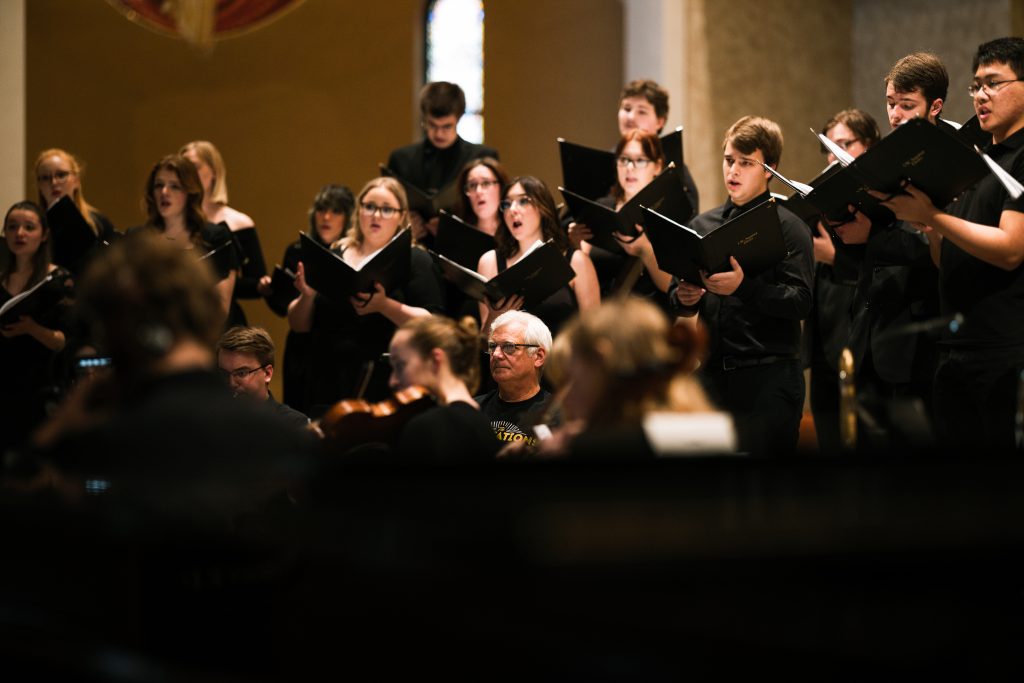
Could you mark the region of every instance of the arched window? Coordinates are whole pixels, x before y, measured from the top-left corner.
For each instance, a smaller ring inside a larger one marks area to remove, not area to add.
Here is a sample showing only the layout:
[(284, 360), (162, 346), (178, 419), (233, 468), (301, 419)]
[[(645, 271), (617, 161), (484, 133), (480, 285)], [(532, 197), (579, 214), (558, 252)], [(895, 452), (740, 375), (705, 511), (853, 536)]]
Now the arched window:
[(481, 143), (484, 137), (484, 125), (483, 106), (484, 84), (483, 64), (484, 56), (484, 0), (431, 0), (427, 3), (425, 29), (425, 82), (442, 81), (457, 83), (465, 92), (467, 109), (458, 126), (458, 134), (467, 141)]

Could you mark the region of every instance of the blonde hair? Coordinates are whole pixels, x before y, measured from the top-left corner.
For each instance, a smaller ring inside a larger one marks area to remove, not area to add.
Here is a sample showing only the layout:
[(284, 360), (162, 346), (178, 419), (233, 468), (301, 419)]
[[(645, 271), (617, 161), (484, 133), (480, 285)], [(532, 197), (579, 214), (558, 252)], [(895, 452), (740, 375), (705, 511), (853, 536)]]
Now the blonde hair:
[(60, 148), (49, 148), (39, 153), (34, 164), (39, 202), (40, 207), (47, 207), (48, 203), (38, 185), (38, 176), (40, 167), (45, 160), (53, 155), (61, 158), (70, 166), (71, 170), (78, 178), (77, 186), (72, 193), (71, 198), (81, 214), (96, 235), (99, 236), (100, 230), (92, 214), (98, 210), (85, 200), (82, 189), (82, 178), (84, 171), (84, 166), (77, 157)]
[(465, 384), (470, 394), (475, 393), (479, 386), (480, 378), (480, 361), (482, 349), (478, 326), (474, 318), (467, 316), (461, 323), (441, 315), (415, 318), (403, 324), (399, 329), (410, 332), (409, 343), (422, 357), (427, 357), (434, 348), (442, 350), (446, 356), (453, 375)]
[(715, 410), (693, 374), (706, 350), (706, 336), (702, 328), (683, 322), (672, 325), (659, 307), (644, 299), (628, 297), (607, 301), (597, 308), (584, 311), (566, 327), (554, 344), (555, 374), (564, 377), (567, 360), (571, 357), (578, 357), (588, 362), (600, 374), (603, 397), (597, 401), (597, 414), (587, 416), (589, 423), (609, 426), (641, 422), (647, 413), (653, 411), (698, 412)]
[(213, 180), (213, 186), (210, 191), (210, 201), (217, 204), (226, 206), (228, 202), (228, 192), (226, 180), (226, 168), (222, 156), (212, 142), (204, 140), (187, 142), (179, 151), (179, 155), (185, 155), (189, 152), (194, 152), (199, 159), (211, 169), (214, 175)]
[(398, 231), (409, 226), (408, 201), (406, 192), (398, 179), (386, 176), (380, 176), (366, 183), (357, 196), (353, 210), (353, 214), (347, 222), (348, 226), (344, 234), (331, 248), (339, 246), (345, 249), (352, 247), (361, 247), (364, 240), (358, 215), (363, 198), (372, 190), (376, 188), (381, 188), (391, 193), (397, 201), (402, 214), (406, 221), (398, 226)]

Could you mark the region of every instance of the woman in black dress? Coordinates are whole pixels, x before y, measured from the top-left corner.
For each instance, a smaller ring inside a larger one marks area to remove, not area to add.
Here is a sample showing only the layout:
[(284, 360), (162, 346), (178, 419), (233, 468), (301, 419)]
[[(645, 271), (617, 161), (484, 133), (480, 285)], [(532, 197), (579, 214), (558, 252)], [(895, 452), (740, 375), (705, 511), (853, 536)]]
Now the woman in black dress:
[(469, 321), (458, 323), (441, 315), (410, 320), (397, 329), (390, 343), (389, 354), (391, 369), (390, 386), (397, 391), (420, 385), (435, 397), (438, 405), (413, 418), (402, 428), (397, 445), (397, 455), (400, 462), (429, 464), (490, 461), (495, 456), (501, 444), (497, 439), (488, 419), (481, 414), (473, 396), (479, 384), (479, 359), (482, 349), (477, 327)]
[[(313, 240), (328, 248), (339, 240), (346, 230), (355, 205), (355, 199), (348, 186), (329, 184), (322, 187), (314, 198), (308, 214), (309, 228), (306, 232)], [(286, 340), (282, 364), (283, 370), (283, 403), (308, 415), (308, 398), (307, 384), (311, 361), (310, 354), (310, 333), (290, 330)], [(279, 281), (275, 289), (271, 276), (267, 275), (260, 280), (259, 291), (266, 299), (268, 305), (275, 314), (282, 317), (287, 316), (289, 304), (300, 294), (292, 283)], [(297, 240), (286, 247), (280, 267), (288, 273), (296, 274), (301, 255), (301, 242)]]
[(20, 443), (45, 416), (45, 405), (54, 396), (57, 380), (57, 355), (65, 346), (70, 300), (73, 293), (71, 277), (68, 271), (53, 264), (50, 258), (50, 234), (43, 210), (32, 201), (14, 203), (4, 218), (4, 237), (0, 244), (0, 306), (8, 304), (11, 299), (38, 287), (31, 297), (25, 296), (20, 313), (12, 307), (0, 318), (0, 360), (3, 378), (0, 382), (0, 449)]
[(226, 320), (230, 309), (236, 277), (237, 262), (231, 244), (231, 232), (223, 225), (209, 223), (202, 209), (203, 190), (195, 165), (182, 155), (167, 155), (154, 165), (147, 180), (145, 194), (147, 217), (146, 227), (161, 232), (165, 238), (184, 250), (194, 249), (198, 257), (207, 258), (214, 270), (218, 281), (216, 287)]
[(235, 283), (227, 326), (248, 325), (244, 311), (238, 303), (238, 299), (255, 299), (261, 296), (258, 290), (259, 281), (266, 273), (266, 267), (253, 219), (248, 215), (229, 206), (225, 164), (219, 150), (210, 141), (200, 140), (186, 143), (178, 153), (190, 160), (195, 166), (204, 192), (202, 208), (209, 223), (225, 225), (237, 239), (240, 261), (240, 271)]
[[(332, 300), (316, 291), (306, 283), (303, 263), (299, 263), (295, 283), (300, 295), (289, 304), (288, 322), (294, 332), (312, 332), (308, 416), (318, 417), (333, 403), (343, 398), (364, 397), (371, 401), (386, 398), (389, 370), (382, 359), (395, 328), (413, 318), (443, 311), (443, 298), (438, 270), (427, 252), (414, 246), (410, 254), (410, 276), (406, 284), (393, 292), (387, 292), (378, 284), (375, 293), (357, 295), (345, 300)], [(367, 183), (357, 197), (356, 214), (344, 236), (332, 246), (349, 265), (355, 267), (367, 257), (387, 244), (400, 231), (410, 227), (407, 197), (400, 183), (393, 178), (379, 177)]]
[[(477, 271), (489, 280), (522, 259), (537, 241), (553, 241), (569, 262), (576, 275), (572, 281), (529, 312), (542, 319), (554, 335), (573, 314), (600, 305), (600, 294), (597, 276), (590, 258), (580, 250), (572, 248), (565, 231), (559, 226), (555, 204), (544, 182), (532, 176), (523, 176), (512, 180), (505, 192), (500, 206), (503, 220), (495, 235), (496, 249), (481, 255)], [(485, 302), (480, 304), (481, 329), (487, 331), (493, 319), (509, 308), (519, 308), (523, 301), (518, 297), (510, 297), (513, 301), (502, 301), (498, 307), (492, 307)]]

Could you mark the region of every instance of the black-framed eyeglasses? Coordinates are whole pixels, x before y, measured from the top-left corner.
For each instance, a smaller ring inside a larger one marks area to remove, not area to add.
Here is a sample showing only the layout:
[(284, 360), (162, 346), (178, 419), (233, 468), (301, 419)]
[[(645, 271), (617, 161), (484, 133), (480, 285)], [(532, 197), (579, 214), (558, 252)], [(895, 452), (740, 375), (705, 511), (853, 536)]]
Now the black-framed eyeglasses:
[(493, 355), (498, 348), (506, 356), (511, 356), (515, 354), (518, 348), (538, 348), (539, 344), (531, 344), (508, 342), (502, 342), (498, 343), (494, 342), (488, 342), (486, 352), (489, 355)]
[(400, 214), (402, 209), (390, 206), (379, 206), (373, 203), (360, 203), (360, 212), (367, 216), (372, 216), (378, 213), (384, 219), (389, 219)]
[(56, 171), (51, 174), (41, 174), (37, 175), (37, 181), (41, 183), (44, 182), (51, 183), (55, 181), (66, 181), (73, 173), (73, 171), (63, 170)]
[(650, 159), (641, 157), (637, 158), (633, 158), (625, 156), (619, 156), (616, 160), (618, 166), (624, 168), (625, 168), (632, 164), (637, 169), (644, 169), (654, 162)]
[(229, 371), (223, 369), (219, 369), (220, 375), (226, 379), (234, 379), (240, 381), (244, 381), (251, 375), (256, 372), (264, 369), (270, 365), (269, 363), (253, 368), (241, 368)]
[(534, 200), (530, 197), (525, 195), (520, 197), (502, 200), (499, 204), (499, 210), (502, 212), (507, 212), (514, 206), (522, 209), (534, 203)]
[(494, 180), (485, 180), (481, 181), (468, 181), (464, 187), (464, 194), (469, 195), (478, 190), (482, 191), (486, 191), (495, 186), (500, 186), (500, 181)]
[(850, 147), (857, 143), (861, 141), (860, 138), (851, 138), (847, 139), (841, 139), (833, 140), (831, 141), (842, 149), (848, 151)]
[(983, 83), (973, 83), (967, 87), (968, 95), (972, 98), (976, 97), (980, 92), (984, 91), (986, 95), (990, 96), (1001, 90), (1004, 85), (1013, 82), (1024, 81), (1024, 79), (1008, 79), (999, 81), (993, 80)]

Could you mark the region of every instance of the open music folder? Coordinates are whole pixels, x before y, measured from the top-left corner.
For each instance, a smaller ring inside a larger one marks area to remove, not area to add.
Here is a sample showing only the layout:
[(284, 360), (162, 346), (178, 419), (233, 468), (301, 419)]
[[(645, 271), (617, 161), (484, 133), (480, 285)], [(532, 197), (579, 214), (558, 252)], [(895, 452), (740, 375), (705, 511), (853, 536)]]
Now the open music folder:
[(982, 156), (953, 131), (949, 132), (922, 119), (915, 119), (903, 124), (846, 166), (842, 165), (804, 196), (828, 216), (843, 211), (852, 204), (874, 220), (883, 220), (888, 210), (866, 191), (872, 190), (889, 195), (901, 193), (904, 182), (909, 182), (925, 193), (936, 207), (943, 208), (965, 190), (990, 172)]
[(406, 284), (410, 276), (411, 232), (403, 228), (385, 246), (368, 256), (355, 268), (346, 263), (342, 257), (314, 240), (304, 233), (300, 233), (301, 257), (308, 285), (321, 294), (335, 301), (342, 301), (358, 293), (371, 293), (375, 291), (374, 282), (380, 283), (388, 293)]
[[(560, 136), (558, 140), (563, 177), (563, 186), (581, 196), (593, 200), (606, 196), (617, 182), (617, 175), (615, 154), (610, 150), (593, 148), (568, 141)], [(665, 155), (666, 164), (674, 163), (680, 169), (683, 163), (683, 128), (678, 126), (675, 130), (661, 137), (662, 149)], [(679, 181), (681, 185), (683, 181), (680, 176)]]
[(463, 266), (453, 260), (431, 251), (437, 260), (445, 277), (468, 296), (479, 301), (487, 299), (494, 303), (510, 296), (518, 295), (524, 298), (524, 311), (534, 307), (570, 282), (575, 276), (575, 272), (566, 258), (553, 243), (538, 240), (524, 257), (489, 280), (474, 270)]
[(470, 225), (457, 216), (443, 210), (439, 214), (440, 218), (434, 246), (437, 253), (444, 256), (469, 269), (475, 270), (482, 255), (488, 251), (495, 249), (495, 242), (494, 238)]
[(734, 256), (742, 268), (745, 276), (753, 277), (774, 266), (788, 255), (777, 212), (776, 201), (774, 197), (703, 234), (646, 207), (643, 211), (643, 226), (652, 245), (659, 268), (693, 284), (701, 284), (701, 272), (713, 273), (731, 270), (729, 257)]

